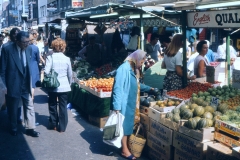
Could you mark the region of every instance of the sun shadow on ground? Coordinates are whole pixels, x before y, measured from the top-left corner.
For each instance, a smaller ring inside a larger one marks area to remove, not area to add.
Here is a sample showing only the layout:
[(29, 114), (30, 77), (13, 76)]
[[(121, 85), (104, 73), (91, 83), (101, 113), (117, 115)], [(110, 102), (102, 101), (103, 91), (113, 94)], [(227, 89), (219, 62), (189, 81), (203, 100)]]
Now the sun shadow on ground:
[(8, 118), (6, 110), (2, 111), (0, 111), (0, 145), (1, 143), (0, 152), (0, 159), (5, 160), (25, 159), (29, 160), (33, 160), (35, 159), (23, 134), (25, 132), (23, 127), (20, 124), (18, 127), (18, 135), (16, 136), (12, 136), (9, 131), (10, 131), (9, 126)]

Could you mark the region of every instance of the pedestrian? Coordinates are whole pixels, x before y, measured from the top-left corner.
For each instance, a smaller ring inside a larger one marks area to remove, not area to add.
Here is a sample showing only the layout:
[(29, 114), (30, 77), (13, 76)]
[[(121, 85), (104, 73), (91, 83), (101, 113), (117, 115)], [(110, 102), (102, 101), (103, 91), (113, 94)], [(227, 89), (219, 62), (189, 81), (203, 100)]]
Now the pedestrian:
[(150, 43), (146, 44), (145, 49), (148, 55), (150, 55), (152, 59), (154, 59), (155, 62), (158, 62), (159, 57), (162, 53), (161, 50), (161, 46), (160, 48), (161, 44), (157, 42), (159, 42), (159, 36), (155, 33), (154, 32), (151, 36)]
[[(226, 38), (223, 38), (223, 44), (218, 46), (217, 52), (218, 54), (218, 61), (221, 62), (225, 61), (226, 59)], [(236, 51), (230, 43), (229, 47), (230, 51), (230, 59), (234, 59), (235, 60), (237, 53)]]
[(136, 119), (135, 118), (135, 112), (136, 112), (139, 105), (140, 93), (140, 91), (149, 91), (154, 89), (150, 87), (139, 83), (138, 78), (139, 80), (139, 72), (137, 68), (140, 68), (144, 62), (146, 58), (146, 52), (145, 52), (141, 50), (136, 50), (136, 51), (129, 55), (126, 59), (124, 63), (117, 69), (113, 87), (112, 95), (111, 100), (111, 107), (116, 113), (121, 112), (121, 114), (123, 114), (125, 118), (123, 122), (123, 127), (124, 135), (122, 139), (122, 156), (128, 159), (132, 160), (133, 159), (137, 159), (131, 153), (127, 145), (127, 141), (129, 136), (133, 133), (134, 123)]
[(90, 63), (90, 65), (97, 67), (101, 66), (102, 62), (102, 57), (103, 59), (102, 55), (105, 51), (106, 49), (104, 45), (105, 44), (99, 44), (95, 42), (95, 37), (93, 36), (92, 35), (89, 39), (89, 44), (83, 48), (83, 49), (78, 52), (78, 54), (81, 58), (86, 59), (86, 61)]
[(209, 48), (210, 46), (210, 42), (208, 40), (204, 40), (207, 42), (208, 47), (208, 51), (205, 57), (208, 61), (208, 63), (214, 62), (215, 60), (213, 51)]
[[(9, 38), (10, 38), (7, 42), (2, 45), (2, 49), (3, 48), (11, 44), (16, 43), (16, 37), (17, 35), (20, 31), (20, 29), (16, 27), (14, 29), (13, 27), (10, 31)], [(18, 114), (17, 122), (18, 124), (22, 124), (21, 111), (21, 107), (18, 107), (18, 111), (17, 116)], [(9, 116), (9, 110), (7, 110), (8, 114)]]
[(204, 41), (200, 41), (197, 45), (197, 50), (199, 54), (195, 59), (194, 62), (194, 74), (195, 74), (197, 78), (205, 77), (206, 75), (206, 66), (210, 65), (209, 64), (205, 56), (207, 54), (208, 50), (208, 46), (207, 42), (203, 40)]
[[(183, 38), (182, 34), (175, 34), (170, 44), (164, 54), (164, 58), (162, 64), (162, 68), (166, 68), (167, 70), (166, 76), (164, 77), (163, 84), (163, 89), (169, 91), (181, 89), (183, 88), (182, 79), (183, 75), (182, 62), (182, 53), (180, 52), (180, 48), (183, 47)], [(197, 77), (193, 76), (192, 77), (188, 77), (189, 80), (193, 80)]]
[(3, 43), (4, 37), (1, 33), (0, 36), (0, 58), (1, 56), (1, 52)]
[(31, 33), (30, 37), (29, 46), (30, 47), (32, 51), (31, 56), (31, 67), (32, 83), (32, 97), (34, 101), (34, 90), (36, 87), (36, 83), (40, 80), (39, 69), (38, 65), (40, 61), (40, 56), (38, 47), (34, 44), (35, 40), (34, 36)]
[(20, 30), (16, 37), (16, 42), (10, 44), (2, 49), (2, 53), (0, 67), (0, 75), (7, 89), (6, 100), (7, 105), (9, 114), (11, 133), (13, 136), (17, 136), (17, 114), (20, 101), (22, 101), (24, 113), (24, 118), (26, 130), (26, 134), (34, 137), (38, 137), (40, 133), (35, 131), (35, 114), (33, 105), (32, 94), (31, 85), (32, 87), (31, 80), (31, 66), (30, 57), (32, 52), (30, 47), (28, 47), (29, 39), (29, 33)]
[[(71, 90), (70, 86), (72, 78), (72, 69), (71, 65), (70, 58), (66, 57), (64, 54), (66, 48), (66, 44), (65, 41), (60, 38), (55, 39), (57, 40), (52, 41), (52, 45), (51, 46), (53, 50), (53, 54), (48, 56), (46, 60), (45, 73), (45, 74), (49, 74), (49, 73), (52, 67), (54, 71), (58, 73), (58, 81), (60, 82), (60, 86), (58, 88), (51, 90), (48, 91), (49, 98), (48, 101), (50, 118), (49, 121), (49, 129), (57, 130), (60, 132), (65, 132), (67, 125), (68, 121), (67, 106), (67, 100), (68, 94)], [(59, 105), (57, 105), (57, 104), (57, 99), (58, 97)], [(58, 110), (57, 106), (59, 106)]]

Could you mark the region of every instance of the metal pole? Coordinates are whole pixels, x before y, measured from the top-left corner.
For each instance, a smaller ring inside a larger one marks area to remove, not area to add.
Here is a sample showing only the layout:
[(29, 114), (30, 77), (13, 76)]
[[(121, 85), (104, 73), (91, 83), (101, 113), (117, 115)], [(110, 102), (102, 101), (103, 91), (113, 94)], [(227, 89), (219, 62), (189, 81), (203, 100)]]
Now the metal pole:
[[(21, 14), (25, 15), (25, 0), (22, 0), (23, 6), (23, 13)], [(26, 28), (25, 25), (26, 27), (25, 21), (24, 19), (23, 22), (23, 29), (25, 32)]]
[(144, 50), (144, 38), (143, 40), (144, 35), (143, 36), (142, 34), (145, 34), (143, 32), (143, 13), (140, 13), (140, 28), (141, 26), (140, 30), (141, 29), (141, 37), (140, 42), (141, 50)]
[(227, 77), (226, 77), (228, 85), (229, 85), (231, 81), (230, 70), (230, 34), (228, 34), (226, 41), (226, 58), (227, 62), (226, 60), (227, 66)]
[(182, 27), (183, 43), (183, 63), (182, 61), (183, 65), (183, 87), (186, 87), (187, 85), (187, 67), (186, 63), (187, 65), (186, 61), (187, 63), (186, 48), (187, 50), (186, 45), (186, 33), (187, 21), (187, 17), (186, 19), (187, 15), (186, 10), (183, 10), (182, 13), (181, 19), (182, 23)]

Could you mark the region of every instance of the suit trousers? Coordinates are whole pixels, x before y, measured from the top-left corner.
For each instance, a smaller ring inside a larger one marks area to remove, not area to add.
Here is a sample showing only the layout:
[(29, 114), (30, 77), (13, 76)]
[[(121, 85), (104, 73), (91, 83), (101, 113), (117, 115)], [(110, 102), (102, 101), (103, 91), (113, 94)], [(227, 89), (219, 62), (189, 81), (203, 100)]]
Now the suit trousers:
[[(49, 107), (49, 111), (50, 117), (49, 121), (52, 126), (57, 127), (59, 126), (59, 131), (65, 131), (67, 126), (68, 120), (67, 106), (67, 102), (68, 92), (50, 92), (48, 93), (49, 97), (48, 103)], [(59, 105), (59, 109), (57, 106), (57, 99), (58, 97)]]
[(19, 115), (18, 113), (20, 100), (22, 100), (23, 107), (23, 111), (25, 127), (27, 129), (35, 129), (35, 115), (33, 103), (32, 96), (31, 98), (30, 94), (25, 94), (20, 97), (22, 98), (18, 98), (6, 96), (6, 101), (8, 108), (10, 122), (11, 130), (16, 131), (17, 129), (17, 120), (19, 119)]

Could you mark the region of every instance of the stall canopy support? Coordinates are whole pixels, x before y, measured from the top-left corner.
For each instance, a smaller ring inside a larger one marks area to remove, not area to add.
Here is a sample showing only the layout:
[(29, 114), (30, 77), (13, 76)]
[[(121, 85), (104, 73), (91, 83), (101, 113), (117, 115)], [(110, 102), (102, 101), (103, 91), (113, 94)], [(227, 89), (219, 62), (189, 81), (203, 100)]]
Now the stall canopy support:
[(187, 85), (187, 67), (186, 63), (187, 61), (186, 57), (187, 59), (186, 54), (186, 34), (187, 20), (186, 22), (187, 18), (186, 20), (187, 15), (186, 10), (183, 10), (182, 13), (182, 18), (181, 16), (182, 23), (182, 27), (183, 43), (183, 64), (182, 62), (183, 66), (183, 87), (185, 88)]
[(140, 13), (140, 23), (141, 27), (140, 25), (141, 29), (141, 36), (140, 41), (141, 49), (144, 50), (144, 39), (143, 35), (144, 37), (143, 24), (143, 13)]
[(226, 77), (228, 85), (229, 85), (231, 80), (230, 73), (230, 34), (228, 34), (226, 41), (227, 41), (226, 44), (226, 54), (227, 54), (226, 58), (227, 62), (227, 77)]

